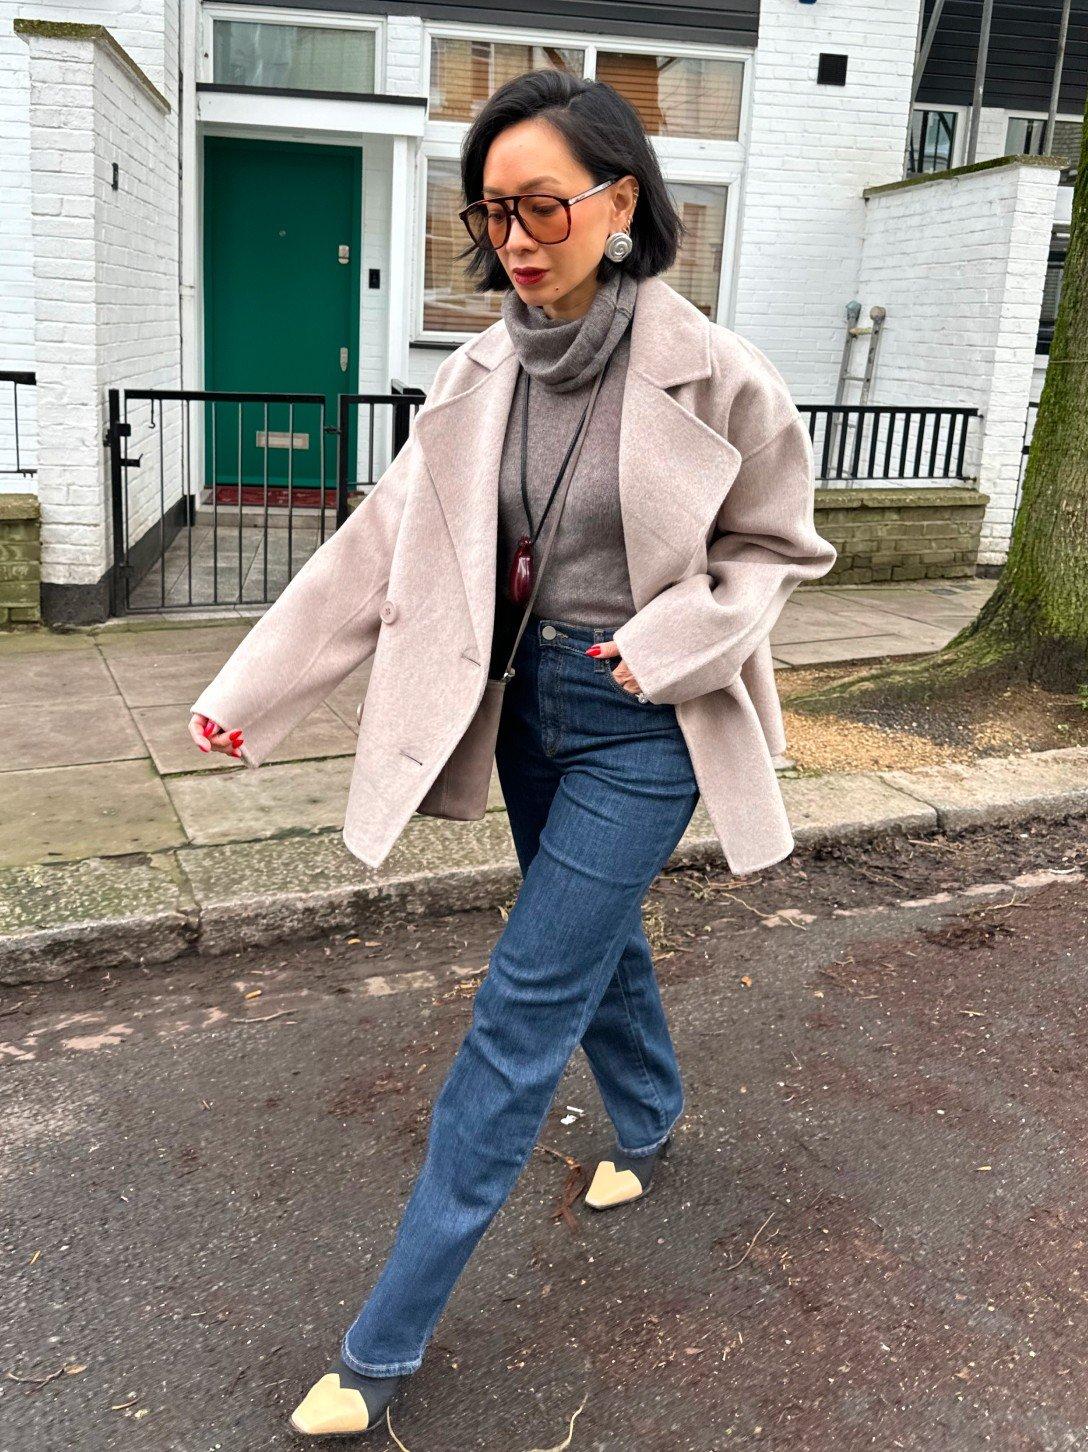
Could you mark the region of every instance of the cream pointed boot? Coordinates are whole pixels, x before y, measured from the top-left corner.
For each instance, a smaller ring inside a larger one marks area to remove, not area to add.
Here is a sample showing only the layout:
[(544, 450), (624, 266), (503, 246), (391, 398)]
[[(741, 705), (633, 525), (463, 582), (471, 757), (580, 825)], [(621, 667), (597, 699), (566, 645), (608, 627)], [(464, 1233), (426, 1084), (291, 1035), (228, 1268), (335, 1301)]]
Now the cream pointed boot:
[(585, 1204), (594, 1211), (617, 1207), (642, 1197), (649, 1189), (655, 1165), (667, 1152), (670, 1140), (666, 1139), (655, 1154), (643, 1156), (630, 1156), (615, 1148), (609, 1158), (600, 1161), (585, 1195)]
[(380, 1419), (404, 1377), (370, 1377), (357, 1373), (339, 1358), (334, 1367), (317, 1380), (289, 1418), (291, 1429), (305, 1437), (342, 1437), (358, 1435), (372, 1429)]

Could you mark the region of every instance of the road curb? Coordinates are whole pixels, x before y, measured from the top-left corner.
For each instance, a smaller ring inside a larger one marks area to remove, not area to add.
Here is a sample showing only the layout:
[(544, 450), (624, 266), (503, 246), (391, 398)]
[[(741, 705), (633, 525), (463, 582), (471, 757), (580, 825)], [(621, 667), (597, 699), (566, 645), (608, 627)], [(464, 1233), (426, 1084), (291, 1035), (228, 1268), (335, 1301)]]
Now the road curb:
[[(0, 871), (0, 985), (32, 984), (60, 979), (84, 970), (165, 964), (191, 950), (218, 957), (260, 945), (362, 926), (387, 914), (430, 915), (499, 905), (512, 897), (521, 878), (503, 811), (471, 824), (415, 817), (380, 871), (369, 870), (346, 850), (338, 830)], [(798, 850), (907, 833), (913, 835), (1088, 813), (1088, 748), (1072, 748), (916, 769), (783, 779), (781, 783)], [(701, 805), (670, 866), (723, 865), (721, 848)]]

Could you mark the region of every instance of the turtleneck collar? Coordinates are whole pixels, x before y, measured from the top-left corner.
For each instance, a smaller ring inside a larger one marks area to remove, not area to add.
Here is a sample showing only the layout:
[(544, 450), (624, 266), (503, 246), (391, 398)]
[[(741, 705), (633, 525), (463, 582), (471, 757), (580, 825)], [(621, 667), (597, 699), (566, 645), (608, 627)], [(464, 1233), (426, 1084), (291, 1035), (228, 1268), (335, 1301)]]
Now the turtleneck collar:
[(603, 367), (631, 320), (637, 292), (637, 279), (621, 268), (617, 268), (609, 278), (600, 283), (588, 310), (576, 319), (551, 319), (540, 306), (526, 304), (512, 286), (504, 292), (501, 304), (502, 315), (524, 368), (530, 376), (556, 392), (572, 391), (592, 379)]

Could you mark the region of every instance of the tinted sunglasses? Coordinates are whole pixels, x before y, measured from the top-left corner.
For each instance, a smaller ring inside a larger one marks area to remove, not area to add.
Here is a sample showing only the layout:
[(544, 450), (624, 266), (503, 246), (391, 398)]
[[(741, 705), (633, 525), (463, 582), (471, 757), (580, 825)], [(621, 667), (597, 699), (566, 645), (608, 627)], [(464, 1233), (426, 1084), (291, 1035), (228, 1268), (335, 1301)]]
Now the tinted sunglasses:
[(486, 250), (497, 250), (505, 245), (509, 237), (512, 219), (515, 215), (527, 235), (542, 245), (554, 245), (567, 239), (571, 229), (571, 207), (576, 203), (605, 189), (619, 179), (614, 177), (572, 197), (564, 198), (545, 193), (534, 193), (490, 198), (470, 204), (458, 212), (475, 245)]

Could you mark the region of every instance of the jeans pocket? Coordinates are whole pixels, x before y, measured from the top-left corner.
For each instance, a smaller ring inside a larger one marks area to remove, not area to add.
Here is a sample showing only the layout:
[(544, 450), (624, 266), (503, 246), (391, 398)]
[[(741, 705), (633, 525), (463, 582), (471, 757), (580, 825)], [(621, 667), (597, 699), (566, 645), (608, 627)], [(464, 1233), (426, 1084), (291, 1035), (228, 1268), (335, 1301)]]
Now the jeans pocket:
[(630, 703), (642, 710), (650, 709), (658, 703), (653, 703), (646, 700), (640, 700), (638, 694), (627, 691), (624, 687), (615, 677), (615, 668), (610, 664), (606, 663), (604, 667), (604, 673), (610, 682), (614, 692)]

